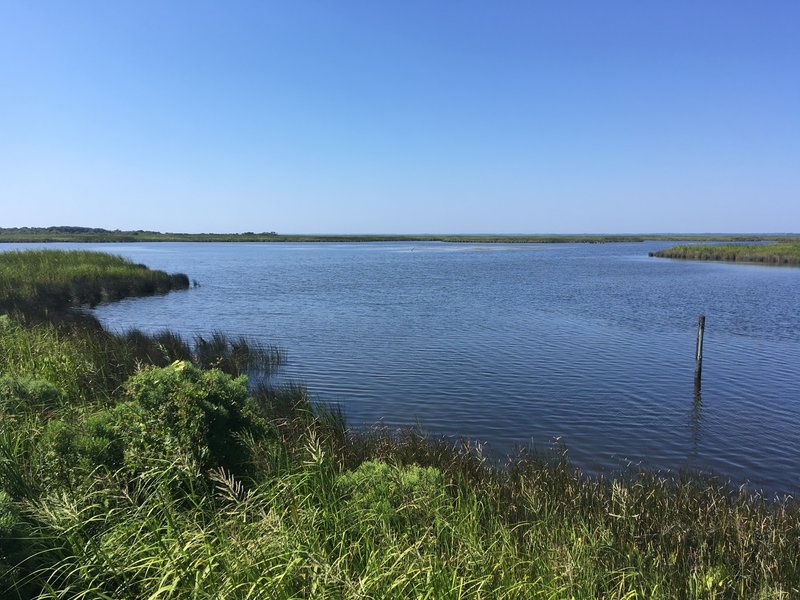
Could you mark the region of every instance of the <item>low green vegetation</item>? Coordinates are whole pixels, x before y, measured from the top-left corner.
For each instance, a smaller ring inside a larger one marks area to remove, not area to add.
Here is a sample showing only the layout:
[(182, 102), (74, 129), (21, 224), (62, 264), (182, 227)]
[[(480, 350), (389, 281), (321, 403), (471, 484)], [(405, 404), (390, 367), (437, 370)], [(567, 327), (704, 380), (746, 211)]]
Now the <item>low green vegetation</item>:
[(110, 333), (85, 321), (28, 319), (18, 307), (0, 317), (0, 596), (10, 598), (697, 598), (794, 598), (800, 596), (800, 510), (794, 499), (769, 500), (711, 479), (632, 472), (613, 478), (585, 478), (559, 454), (520, 453), (500, 467), (486, 460), (479, 445), (427, 438), (416, 431), (348, 430), (339, 412), (312, 403), (301, 386), (273, 388), (265, 377), (281, 360), (281, 353), (218, 334), (188, 342), (174, 334)]
[(183, 274), (169, 275), (165, 272), (152, 270), (118, 256), (95, 252), (72, 252), (53, 250), (0, 253), (0, 309), (10, 310), (16, 307), (25, 307), (29, 311), (35, 308), (50, 308), (62, 311), (66, 306), (93, 305), (126, 297), (156, 294), (189, 287), (189, 278)]
[(230, 234), (222, 233), (166, 233), (140, 230), (132, 231), (110, 230), (98, 228), (58, 226), (42, 228), (0, 228), (0, 242), (92, 242), (96, 243), (115, 242), (292, 242), (300, 243), (321, 242), (428, 242), (435, 241), (451, 243), (600, 243), (641, 242), (647, 240), (706, 241), (736, 241), (740, 242), (770, 240), (798, 240), (797, 236), (725, 235), (716, 234), (682, 235), (527, 235), (440, 235), (427, 234), (415, 235), (370, 234), (336, 235), (282, 234), (274, 232), (250, 232)]
[(734, 245), (685, 245), (677, 246), (649, 254), (653, 256), (667, 258), (697, 260), (723, 261), (767, 264), (774, 265), (800, 265), (800, 242), (793, 241), (780, 243), (749, 245), (740, 244)]

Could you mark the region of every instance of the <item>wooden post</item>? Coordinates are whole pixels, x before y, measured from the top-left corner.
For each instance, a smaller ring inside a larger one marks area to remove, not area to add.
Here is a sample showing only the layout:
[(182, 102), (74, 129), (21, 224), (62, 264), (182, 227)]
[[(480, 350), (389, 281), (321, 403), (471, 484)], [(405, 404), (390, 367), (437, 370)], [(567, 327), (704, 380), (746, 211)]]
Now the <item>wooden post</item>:
[(701, 379), (702, 369), (703, 343), (705, 320), (705, 315), (699, 315), (696, 347), (695, 378), (695, 382), (699, 383)]

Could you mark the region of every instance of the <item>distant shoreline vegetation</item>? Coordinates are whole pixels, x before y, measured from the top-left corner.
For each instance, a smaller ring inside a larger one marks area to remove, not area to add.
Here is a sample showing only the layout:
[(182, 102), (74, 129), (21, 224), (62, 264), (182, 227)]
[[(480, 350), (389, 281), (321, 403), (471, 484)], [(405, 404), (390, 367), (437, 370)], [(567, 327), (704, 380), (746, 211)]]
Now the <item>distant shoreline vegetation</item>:
[(328, 235), (280, 234), (275, 232), (213, 233), (165, 233), (143, 230), (124, 231), (74, 226), (0, 228), (0, 243), (44, 243), (67, 242), (89, 243), (174, 242), (345, 242), (425, 242), (434, 241), (454, 243), (603, 243), (642, 242), (648, 240), (739, 242), (757, 241), (800, 242), (800, 236), (744, 234), (654, 235), (641, 234), (621, 235), (560, 235), (552, 234), (530, 235), (445, 235), (423, 234), (419, 235), (381, 234), (334, 234)]
[(650, 252), (650, 256), (666, 258), (693, 260), (737, 262), (775, 265), (800, 266), (800, 241), (796, 240), (770, 244), (752, 245), (682, 245), (655, 252)]

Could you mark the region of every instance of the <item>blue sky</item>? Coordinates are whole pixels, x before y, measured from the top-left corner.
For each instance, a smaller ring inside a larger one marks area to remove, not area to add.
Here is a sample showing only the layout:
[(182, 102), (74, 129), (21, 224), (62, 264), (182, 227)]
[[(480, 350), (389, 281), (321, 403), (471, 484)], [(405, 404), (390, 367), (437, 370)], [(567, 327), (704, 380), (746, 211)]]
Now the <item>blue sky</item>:
[(780, 2), (430, 2), (318, 1), (266, 2), (92, 1), (35, 2), (0, 0), (0, 226), (76, 225), (169, 231), (277, 231), (285, 233), (426, 233), (799, 232), (800, 216), (800, 2)]

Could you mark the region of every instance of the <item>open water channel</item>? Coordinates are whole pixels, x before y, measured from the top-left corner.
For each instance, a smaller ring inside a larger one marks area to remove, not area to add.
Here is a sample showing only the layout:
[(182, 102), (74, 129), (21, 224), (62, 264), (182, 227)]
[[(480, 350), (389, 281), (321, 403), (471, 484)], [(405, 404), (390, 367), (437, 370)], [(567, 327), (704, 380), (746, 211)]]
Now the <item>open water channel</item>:
[[(47, 245), (114, 252), (157, 269), (185, 272), (201, 286), (160, 297), (131, 299), (97, 308), (94, 313), (111, 329), (139, 328), (150, 332), (170, 328), (189, 335), (217, 330), (281, 346), (289, 358), (278, 377), (307, 385), (312, 395), (325, 403), (340, 403), (350, 425), (415, 426), (418, 422), (426, 432), (484, 441), (490, 452), (503, 454), (528, 443), (542, 450), (563, 446), (572, 462), (587, 472), (612, 471), (638, 465), (664, 470), (697, 469), (711, 471), (770, 493), (800, 494), (800, 269), (655, 259), (647, 253), (671, 245), (667, 242), (608, 244), (449, 244), (435, 243), (275, 244), (162, 243), (106, 245)], [(693, 382), (696, 321), (701, 313), (707, 316), (702, 387), (698, 394)]]

